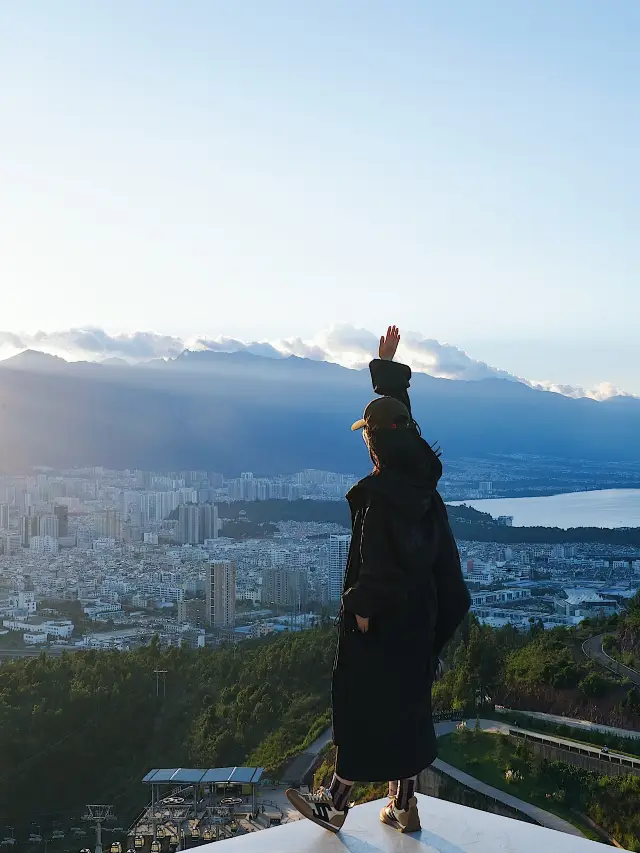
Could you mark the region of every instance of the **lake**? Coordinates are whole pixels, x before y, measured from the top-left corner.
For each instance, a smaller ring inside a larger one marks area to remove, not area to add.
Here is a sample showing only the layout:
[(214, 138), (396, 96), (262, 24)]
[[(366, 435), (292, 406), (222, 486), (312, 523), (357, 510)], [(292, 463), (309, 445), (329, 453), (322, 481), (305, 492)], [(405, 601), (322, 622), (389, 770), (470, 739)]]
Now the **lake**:
[(538, 526), (566, 528), (577, 527), (604, 527), (608, 528), (629, 527), (640, 527), (640, 489), (609, 489), (580, 492), (538, 497), (503, 498), (460, 501), (450, 502), (454, 506), (465, 504), (495, 517), (502, 515), (513, 516), (513, 526)]

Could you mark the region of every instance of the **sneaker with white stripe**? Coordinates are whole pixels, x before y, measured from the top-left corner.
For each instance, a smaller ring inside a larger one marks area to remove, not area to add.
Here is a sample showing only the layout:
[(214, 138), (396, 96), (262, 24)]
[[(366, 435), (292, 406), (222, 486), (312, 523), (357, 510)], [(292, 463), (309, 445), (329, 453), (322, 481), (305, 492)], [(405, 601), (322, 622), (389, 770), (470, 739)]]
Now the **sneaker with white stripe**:
[(338, 810), (334, 807), (333, 800), (328, 790), (321, 788), (312, 793), (304, 793), (292, 788), (285, 792), (289, 801), (301, 815), (328, 830), (337, 833), (343, 827), (350, 806), (346, 806), (344, 810)]

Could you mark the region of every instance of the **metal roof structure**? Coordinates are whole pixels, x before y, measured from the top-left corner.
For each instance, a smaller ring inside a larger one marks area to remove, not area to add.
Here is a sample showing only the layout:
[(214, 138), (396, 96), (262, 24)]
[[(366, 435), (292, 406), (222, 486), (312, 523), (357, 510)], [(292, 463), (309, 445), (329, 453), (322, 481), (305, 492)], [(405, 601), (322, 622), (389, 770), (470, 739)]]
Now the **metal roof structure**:
[(177, 785), (234, 783), (239, 784), (257, 784), (261, 779), (263, 772), (263, 768), (247, 767), (228, 767), (224, 768), (195, 769), (191, 768), (176, 768), (152, 769), (144, 777), (142, 782), (148, 784)]

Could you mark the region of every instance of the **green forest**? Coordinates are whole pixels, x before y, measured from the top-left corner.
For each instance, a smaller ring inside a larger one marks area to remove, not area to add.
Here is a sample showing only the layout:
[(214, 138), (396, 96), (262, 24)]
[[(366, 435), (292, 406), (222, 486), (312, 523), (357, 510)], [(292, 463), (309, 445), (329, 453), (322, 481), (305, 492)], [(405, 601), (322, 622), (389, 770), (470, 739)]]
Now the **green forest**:
[[(238, 649), (201, 650), (175, 649), (161, 651), (156, 643), (135, 652), (84, 652), (19, 660), (0, 665), (0, 825), (33, 819), (35, 801), (39, 816), (78, 816), (88, 802), (112, 802), (119, 819), (128, 820), (144, 805), (147, 792), (139, 780), (152, 767), (261, 765), (274, 770), (330, 723), (328, 708), (331, 665), (334, 653), (332, 632), (325, 629), (273, 639), (246, 642)], [(166, 670), (166, 698), (156, 695), (156, 669)]]
[(636, 595), (626, 615), (598, 621), (585, 620), (577, 627), (560, 627), (545, 631), (540, 624), (532, 623), (530, 631), (524, 634), (509, 626), (499, 629), (481, 625), (470, 615), (448, 648), (449, 669), (434, 688), (434, 706), (443, 710), (450, 708), (470, 710), (474, 708), (499, 704), (509, 708), (540, 711), (585, 719), (623, 728), (640, 728), (640, 689), (627, 680), (616, 678), (585, 657), (582, 651), (582, 643), (589, 637), (607, 630), (615, 637), (626, 637), (640, 615), (640, 595)]
[[(111, 802), (123, 825), (144, 805), (147, 792), (140, 780), (151, 767), (261, 765), (275, 778), (285, 762), (330, 725), (330, 677), (335, 645), (334, 629), (326, 626), (306, 632), (248, 642), (215, 650), (161, 649), (157, 643), (133, 652), (84, 652), (17, 660), (0, 665), (0, 826), (34, 820), (34, 802), (41, 821), (78, 817), (87, 802)], [(434, 687), (434, 709), (462, 708), (469, 714), (491, 710), (493, 703), (530, 710), (546, 710), (632, 728), (640, 728), (640, 690), (602, 672), (580, 654), (582, 639), (603, 630), (603, 624), (545, 632), (535, 623), (525, 635), (507, 627), (499, 630), (481, 626), (470, 614), (447, 651), (448, 672)], [(627, 637), (628, 626), (636, 621), (640, 605), (636, 600), (627, 617), (609, 620), (610, 631)], [(166, 697), (156, 694), (156, 669), (166, 670)]]

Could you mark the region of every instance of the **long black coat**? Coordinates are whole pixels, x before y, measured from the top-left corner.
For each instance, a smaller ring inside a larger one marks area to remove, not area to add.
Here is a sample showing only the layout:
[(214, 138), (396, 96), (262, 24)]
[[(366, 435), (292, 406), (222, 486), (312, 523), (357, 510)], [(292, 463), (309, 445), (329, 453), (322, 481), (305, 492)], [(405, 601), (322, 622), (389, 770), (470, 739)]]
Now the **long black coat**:
[[(424, 456), (414, 474), (384, 469), (361, 480), (347, 495), (352, 515), (352, 538), (344, 580), (337, 649), (332, 681), (333, 739), (338, 748), (336, 772), (343, 778), (360, 781), (383, 781), (411, 777), (432, 763), (437, 754), (431, 709), (431, 689), (440, 651), (455, 631), (470, 606), (469, 595), (462, 576), (458, 552), (447, 518), (446, 508), (435, 488), (442, 469), (438, 457), (423, 443)], [(398, 398), (409, 407), (408, 389), (411, 369), (395, 362), (374, 360), (370, 366), (375, 392)], [(369, 618), (369, 631), (363, 635), (357, 628), (355, 614)]]

